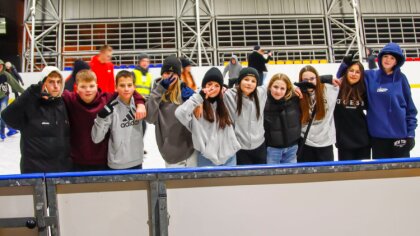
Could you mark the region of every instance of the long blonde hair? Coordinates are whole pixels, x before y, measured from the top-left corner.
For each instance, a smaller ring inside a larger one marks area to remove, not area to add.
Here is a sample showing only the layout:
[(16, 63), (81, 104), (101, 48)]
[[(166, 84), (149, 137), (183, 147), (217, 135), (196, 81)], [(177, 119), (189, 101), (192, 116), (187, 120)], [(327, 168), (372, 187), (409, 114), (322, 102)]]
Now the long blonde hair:
[(279, 80), (283, 81), (286, 85), (286, 90), (287, 88), (284, 98), (285, 100), (289, 100), (293, 95), (294, 91), (292, 84), (288, 76), (282, 73), (278, 73), (274, 75), (273, 75), (269, 83), (268, 88), (267, 88), (269, 93), (271, 93), (271, 88), (273, 85), (275, 81)]
[[(170, 86), (166, 92), (162, 95), (161, 101), (166, 102), (170, 102), (180, 106), (181, 103), (180, 99), (181, 97), (181, 82), (180, 78), (178, 78), (176, 83)], [(168, 99), (169, 97), (169, 101)]]

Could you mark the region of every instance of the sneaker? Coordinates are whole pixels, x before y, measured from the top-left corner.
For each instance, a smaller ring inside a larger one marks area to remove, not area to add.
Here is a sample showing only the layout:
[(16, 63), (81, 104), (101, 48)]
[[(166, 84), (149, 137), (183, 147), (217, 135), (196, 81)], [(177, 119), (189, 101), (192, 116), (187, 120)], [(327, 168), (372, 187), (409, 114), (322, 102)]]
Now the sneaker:
[(0, 134), (0, 137), (1, 141), (4, 141), (6, 137), (4, 134)]
[(13, 129), (9, 129), (9, 130), (6, 135), (9, 137), (14, 135), (18, 133), (18, 131)]

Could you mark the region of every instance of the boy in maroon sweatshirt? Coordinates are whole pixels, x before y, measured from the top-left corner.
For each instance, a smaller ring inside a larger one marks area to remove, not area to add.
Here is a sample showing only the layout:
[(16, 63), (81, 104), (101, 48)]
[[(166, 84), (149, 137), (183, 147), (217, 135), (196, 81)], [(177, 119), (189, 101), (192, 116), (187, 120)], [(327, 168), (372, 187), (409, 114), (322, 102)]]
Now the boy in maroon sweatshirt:
[[(98, 112), (111, 100), (117, 96), (117, 94), (105, 93), (98, 89), (97, 81), (95, 73), (90, 70), (81, 70), (76, 76), (77, 92), (71, 92), (65, 91), (62, 96), (68, 111), (70, 127), (71, 157), (73, 161), (75, 171), (107, 170), (108, 141), (109, 133), (102, 142), (97, 144), (93, 143), (91, 136), (91, 131)], [(137, 108), (136, 119), (141, 119), (146, 116), (146, 112), (144, 104), (144, 98), (136, 92), (134, 97)]]

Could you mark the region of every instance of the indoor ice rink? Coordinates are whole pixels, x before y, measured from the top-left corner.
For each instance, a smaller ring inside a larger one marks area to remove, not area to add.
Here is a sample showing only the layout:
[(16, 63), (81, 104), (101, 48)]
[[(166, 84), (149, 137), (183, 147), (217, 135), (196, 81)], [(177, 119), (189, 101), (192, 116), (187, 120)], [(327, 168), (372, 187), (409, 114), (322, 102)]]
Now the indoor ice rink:
[[(43, 236), (139, 235), (162, 236), (193, 236), (320, 235), (419, 236), (418, 221), (420, 214), (420, 145), (414, 145), (409, 156), (357, 158), (340, 162), (337, 146), (331, 143), (333, 159), (326, 161), (269, 164), (263, 163), (245, 164), (238, 160), (247, 150), (251, 159), (259, 154), (254, 151), (268, 144), (268, 139), (259, 148), (240, 148), (233, 154), (237, 165), (217, 165), (185, 164), (168, 167), (168, 154), (162, 155), (157, 143), (156, 124), (148, 124), (143, 139), (145, 152), (141, 168), (112, 170), (108, 169), (56, 171), (41, 171), (21, 173), (21, 152), (30, 142), (21, 141), (21, 132), (0, 140), (0, 236), (38, 235)], [(286, 74), (292, 83), (299, 82), (300, 70), (307, 65), (314, 67), (320, 75), (335, 75), (346, 55), (354, 54), (353, 62), (360, 61), (366, 70), (369, 66), (368, 48), (377, 57), (382, 51), (396, 58), (397, 64), (403, 56), (405, 62), (401, 69), (408, 81), (414, 106), (420, 109), (420, 0), (119, 0), (0, 0), (0, 65), (10, 61), (23, 81), (22, 87), (26, 89), (48, 77), (41, 71), (48, 66), (57, 67), (64, 79), (71, 77), (75, 60), (90, 63), (104, 45), (112, 46), (112, 57), (107, 63), (113, 67), (113, 79), (122, 70), (134, 71), (146, 53), (150, 63), (148, 73), (154, 82), (166, 68), (173, 75), (173, 64), (167, 65), (170, 56), (186, 59), (188, 65), (179, 62), (181, 67), (191, 66), (191, 78), (196, 85), (195, 93), (203, 92), (202, 81), (208, 81), (207, 73), (213, 66), (224, 72), (234, 54), (242, 68), (250, 67), (250, 55), (257, 52), (261, 54), (267, 69), (261, 82), (265, 90), (269, 89), (270, 79), (277, 73)], [(6, 76), (0, 68), (0, 102), (4, 86), (8, 87), (9, 94), (8, 105), (17, 101)], [(405, 114), (390, 113), (383, 119), (397, 120), (399, 116), (408, 117), (412, 110), (398, 97)], [(258, 133), (257, 122), (244, 118), (251, 124), (246, 131), (249, 137)], [(398, 44), (401, 50), (396, 53), (386, 51), (385, 46), (390, 42)], [(400, 80), (394, 76), (390, 90), (397, 93)], [(386, 75), (380, 75), (378, 93)], [(224, 84), (229, 84), (229, 74), (222, 78)], [(237, 138), (240, 134), (236, 128), (241, 124), (233, 122)], [(396, 126), (389, 127), (389, 134), (395, 133)], [(219, 144), (220, 148), (230, 144), (229, 140)], [(173, 130), (166, 131), (162, 128), (161, 132), (172, 135)], [(204, 153), (194, 145), (195, 153)], [(415, 143), (420, 144), (420, 139), (414, 136)], [(376, 65), (382, 62), (376, 57)]]

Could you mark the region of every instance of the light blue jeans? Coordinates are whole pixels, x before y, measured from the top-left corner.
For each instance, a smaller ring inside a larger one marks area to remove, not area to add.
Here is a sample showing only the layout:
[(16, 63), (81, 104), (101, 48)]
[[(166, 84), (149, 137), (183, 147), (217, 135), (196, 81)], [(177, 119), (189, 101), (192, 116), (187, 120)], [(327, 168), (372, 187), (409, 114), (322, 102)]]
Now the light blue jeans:
[(298, 146), (297, 144), (286, 148), (281, 148), (267, 147), (267, 164), (274, 164), (293, 163), (297, 163), (297, 154)]
[(197, 159), (197, 166), (200, 167), (217, 166), (236, 166), (237, 164), (236, 159), (236, 155), (233, 156), (228, 159), (225, 164), (220, 165), (216, 165), (211, 161), (205, 157), (200, 153), (199, 152)]
[(0, 133), (3, 134), (5, 133), (5, 129), (6, 125), (4, 121), (1, 118), (1, 112), (7, 107), (8, 103), (8, 101), (9, 97), (7, 96), (6, 96), (1, 99), (0, 100)]

